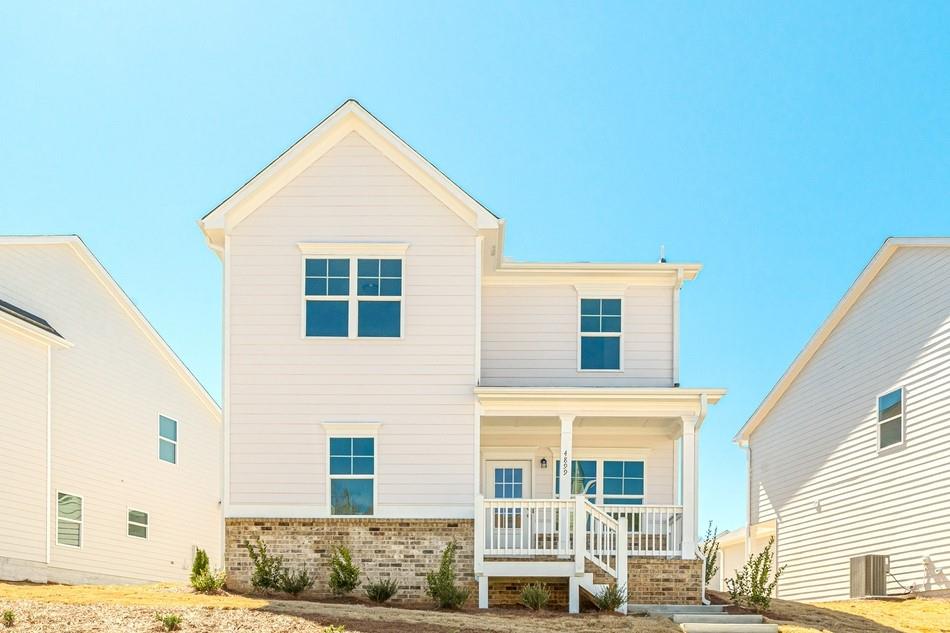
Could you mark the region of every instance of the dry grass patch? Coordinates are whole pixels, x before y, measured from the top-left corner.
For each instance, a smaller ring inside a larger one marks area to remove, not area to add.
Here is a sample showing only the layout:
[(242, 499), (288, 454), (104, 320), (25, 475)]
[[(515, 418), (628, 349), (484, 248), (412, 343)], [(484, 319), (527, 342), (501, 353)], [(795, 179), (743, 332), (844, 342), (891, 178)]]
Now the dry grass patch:
[(773, 601), (772, 611), (782, 633), (810, 633), (831, 631), (837, 633), (950, 633), (950, 600), (944, 599), (919, 598), (910, 600), (860, 600), (820, 603), (801, 603), (778, 600)]
[(27, 583), (10, 583), (0, 582), (0, 600), (27, 600), (73, 604), (98, 604), (132, 606), (152, 606), (165, 609), (172, 609), (180, 607), (205, 607), (231, 609), (257, 609), (267, 605), (268, 601), (231, 594), (207, 595), (194, 592), (190, 587), (170, 583), (138, 585), (46, 585)]

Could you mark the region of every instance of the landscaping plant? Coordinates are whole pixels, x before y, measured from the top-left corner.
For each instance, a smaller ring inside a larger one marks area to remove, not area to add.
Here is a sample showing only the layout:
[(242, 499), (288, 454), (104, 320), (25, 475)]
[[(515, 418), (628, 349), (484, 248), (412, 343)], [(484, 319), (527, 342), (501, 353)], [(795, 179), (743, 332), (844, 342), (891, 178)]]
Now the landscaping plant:
[(627, 595), (626, 588), (613, 583), (607, 586), (598, 594), (594, 597), (594, 602), (598, 609), (604, 611), (613, 611), (619, 608), (627, 602)]
[(786, 567), (776, 568), (773, 575), (774, 557), (772, 550), (775, 537), (771, 537), (763, 551), (750, 557), (741, 570), (737, 571), (735, 577), (726, 580), (726, 586), (733, 604), (760, 612), (767, 610), (770, 606), (773, 592), (780, 576)]
[(210, 571), (210, 561), (206, 551), (197, 547), (194, 557), (190, 576), (190, 580), (193, 586), (197, 577), (206, 572)]
[(180, 615), (176, 614), (156, 614), (156, 618), (161, 624), (164, 631), (175, 631), (179, 630), (182, 619)]
[(456, 609), (465, 604), (469, 596), (469, 591), (459, 587), (455, 584), (455, 558), (458, 546), (454, 540), (445, 547), (442, 553), (439, 570), (427, 573), (427, 584), (426, 593), (435, 600), (440, 608)]
[(227, 576), (224, 570), (213, 571), (211, 570), (206, 570), (201, 572), (198, 576), (192, 578), (191, 583), (192, 586), (198, 593), (213, 594), (219, 593), (225, 586)]
[(316, 579), (305, 570), (293, 571), (285, 568), (281, 570), (278, 581), (278, 586), (279, 590), (296, 597), (301, 592), (312, 587)]
[(543, 610), (547, 605), (550, 600), (551, 594), (546, 584), (542, 583), (531, 583), (524, 586), (520, 595), (520, 602), (525, 606), (532, 610), (536, 611)]
[(279, 589), (281, 575), (283, 570), (283, 556), (272, 556), (268, 553), (266, 545), (258, 538), (256, 547), (248, 541), (244, 542), (254, 567), (251, 577), (252, 586), (259, 591), (267, 591)]
[(330, 562), (331, 571), (329, 579), (329, 586), (332, 592), (337, 595), (344, 595), (356, 589), (361, 583), (360, 578), (360, 568), (353, 563), (350, 551), (346, 546), (340, 545), (334, 549)]
[(322, 633), (346, 633), (345, 625), (328, 625), (323, 628)]
[(710, 521), (700, 549), (705, 559), (704, 580), (707, 586), (718, 570), (718, 556), (720, 549), (718, 538), (717, 530), (714, 526), (712, 521)]
[(370, 583), (365, 586), (365, 591), (370, 600), (377, 603), (384, 603), (394, 596), (398, 590), (398, 582), (394, 579), (380, 579)]
[(15, 613), (11, 610), (7, 609), (2, 612), (2, 616), (0, 616), (2, 620), (4, 627), (9, 628), (14, 626), (15, 622)]

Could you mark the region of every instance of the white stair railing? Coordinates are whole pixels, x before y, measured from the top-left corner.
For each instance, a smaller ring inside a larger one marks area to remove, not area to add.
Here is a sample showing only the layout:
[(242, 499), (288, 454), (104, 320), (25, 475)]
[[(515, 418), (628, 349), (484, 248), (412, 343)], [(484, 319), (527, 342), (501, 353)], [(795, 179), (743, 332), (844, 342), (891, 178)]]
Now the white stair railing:
[[(628, 545), (627, 525), (626, 521), (615, 518), (600, 508), (591, 504), (583, 496), (577, 495), (577, 508), (575, 515), (577, 519), (577, 527), (584, 529), (584, 538), (575, 538), (579, 544), (578, 553), (583, 548), (583, 559), (589, 560), (613, 578), (619, 588), (626, 590), (628, 578), (627, 553)], [(625, 603), (618, 608), (619, 612), (626, 613), (627, 607)]]

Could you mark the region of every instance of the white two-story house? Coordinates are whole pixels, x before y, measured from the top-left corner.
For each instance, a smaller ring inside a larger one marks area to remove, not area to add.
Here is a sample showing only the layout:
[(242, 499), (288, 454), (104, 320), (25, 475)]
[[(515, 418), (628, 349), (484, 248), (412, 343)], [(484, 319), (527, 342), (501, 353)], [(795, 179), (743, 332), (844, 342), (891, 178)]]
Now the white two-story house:
[(221, 463), (222, 422), (220, 409), (80, 239), (75, 236), (0, 236), (0, 527), (0, 579), (69, 583), (116, 583), (150, 581), (182, 581), (188, 578), (195, 548), (205, 549), (216, 566), (222, 564)]
[[(889, 238), (736, 436), (736, 441), (748, 451), (749, 511), (745, 550), (758, 552), (769, 537), (775, 537), (777, 565), (786, 567), (777, 587), (778, 597), (796, 600), (838, 600), (856, 593), (950, 590), (950, 390), (950, 238)], [(867, 555), (888, 556), (889, 565), (876, 565), (869, 582), (857, 565)]]
[(631, 602), (698, 602), (701, 594), (701, 563), (696, 559), (698, 434), (707, 410), (725, 391), (679, 386), (678, 324), (681, 287), (699, 274), (699, 264), (516, 263), (503, 257), (505, 225), (354, 101), (348, 101), (200, 222), (208, 243), (223, 261), (226, 558), (232, 585), (246, 585), (250, 566), (243, 542), (260, 538), (294, 565), (307, 566), (319, 576), (315, 591), (326, 592), (327, 557), (334, 544), (347, 544), (367, 578), (396, 577), (404, 601), (423, 601), (425, 572), (435, 569), (442, 548), (453, 539), (460, 545), (460, 577), (475, 588), (480, 606), (506, 603), (527, 579), (547, 579), (574, 611), (582, 594), (614, 581), (628, 587)]

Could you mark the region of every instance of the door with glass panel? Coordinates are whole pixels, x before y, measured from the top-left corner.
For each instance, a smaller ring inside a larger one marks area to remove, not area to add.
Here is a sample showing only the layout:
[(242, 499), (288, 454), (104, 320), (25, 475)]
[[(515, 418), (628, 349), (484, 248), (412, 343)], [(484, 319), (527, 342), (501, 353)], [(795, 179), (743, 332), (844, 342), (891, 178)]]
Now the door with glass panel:
[(531, 498), (530, 460), (518, 461), (487, 461), (486, 498), (500, 500), (512, 500), (511, 505), (493, 508), (489, 517), (490, 527), (486, 535), (486, 546), (490, 549), (498, 549), (514, 551), (530, 547), (530, 536), (527, 532), (528, 522), (523, 509), (515, 500)]

